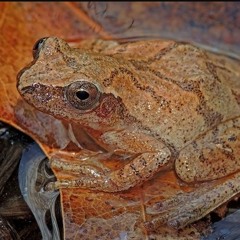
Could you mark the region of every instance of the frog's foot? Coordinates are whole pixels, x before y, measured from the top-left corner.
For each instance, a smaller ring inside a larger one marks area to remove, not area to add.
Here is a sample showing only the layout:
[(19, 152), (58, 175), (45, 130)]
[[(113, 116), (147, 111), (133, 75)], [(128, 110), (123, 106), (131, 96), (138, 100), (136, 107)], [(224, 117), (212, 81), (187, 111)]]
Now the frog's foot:
[(156, 229), (163, 225), (168, 225), (168, 226), (176, 229), (181, 228), (203, 216), (208, 210), (207, 204), (203, 201), (198, 198), (193, 199), (195, 194), (193, 193), (182, 193), (171, 199), (167, 200), (163, 202), (158, 203), (146, 209), (147, 214), (151, 215), (155, 215), (152, 221), (145, 223), (145, 227), (150, 230)]
[(176, 229), (185, 227), (187, 225), (195, 221), (200, 219), (205, 216), (210, 212), (233, 197), (240, 192), (240, 173), (235, 173), (231, 178), (222, 183), (213, 182), (210, 184), (205, 184), (192, 192), (186, 193), (181, 193), (171, 199), (165, 201), (161, 203), (157, 203), (150, 207), (146, 208), (146, 213), (150, 215), (156, 215), (152, 221), (146, 223), (146, 227), (150, 230), (158, 228), (163, 225), (167, 225)]

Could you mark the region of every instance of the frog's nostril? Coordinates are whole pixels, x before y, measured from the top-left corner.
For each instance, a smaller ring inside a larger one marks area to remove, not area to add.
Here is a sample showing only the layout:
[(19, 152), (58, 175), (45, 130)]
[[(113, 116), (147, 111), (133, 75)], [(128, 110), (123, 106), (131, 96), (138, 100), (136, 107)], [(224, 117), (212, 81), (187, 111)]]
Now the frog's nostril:
[(33, 58), (36, 59), (38, 57), (39, 53), (39, 52), (41, 49), (44, 43), (48, 37), (45, 37), (40, 39), (34, 44), (32, 52), (33, 54)]

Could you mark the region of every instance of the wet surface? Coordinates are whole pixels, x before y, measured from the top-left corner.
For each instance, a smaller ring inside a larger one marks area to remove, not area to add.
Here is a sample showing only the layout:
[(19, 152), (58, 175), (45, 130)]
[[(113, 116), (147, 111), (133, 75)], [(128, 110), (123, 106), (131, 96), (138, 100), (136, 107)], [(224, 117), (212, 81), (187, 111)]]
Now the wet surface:
[[(19, 186), (18, 173), (19, 163), (22, 153), (32, 142), (32, 140), (23, 134), (5, 124), (0, 123), (0, 193), (0, 240), (21, 239), (21, 240), (34, 239), (32, 240), (42, 239), (41, 232), (32, 212), (22, 196)], [(56, 211), (57, 217), (61, 223), (61, 218), (59, 204), (59, 198), (56, 199), (57, 204)], [(49, 226), (51, 226), (51, 220), (49, 215), (47, 214), (44, 219)]]
[(45, 155), (36, 143), (34, 143), (27, 146), (22, 155), (19, 167), (18, 176), (19, 184), (21, 192), (26, 202), (34, 215), (34, 216), (41, 231), (42, 237), (45, 240), (60, 240), (60, 233), (59, 228), (62, 229), (63, 226), (59, 227), (56, 217), (57, 209), (57, 205), (59, 205), (59, 191), (46, 191), (45, 188), (46, 184), (53, 181), (57, 181), (55, 177), (48, 165), (48, 160)]

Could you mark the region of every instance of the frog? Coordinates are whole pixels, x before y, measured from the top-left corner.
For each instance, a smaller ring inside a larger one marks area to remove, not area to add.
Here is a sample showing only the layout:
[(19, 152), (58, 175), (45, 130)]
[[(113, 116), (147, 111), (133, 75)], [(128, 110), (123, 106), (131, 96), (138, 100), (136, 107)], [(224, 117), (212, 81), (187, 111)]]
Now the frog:
[[(80, 147), (78, 152), (69, 157), (60, 152), (50, 159), (50, 165), (54, 168), (74, 176), (74, 179), (59, 180), (48, 184), (47, 189), (70, 188), (80, 188), (113, 193), (124, 191), (140, 185), (167, 170), (173, 170), (181, 184), (196, 186), (196, 190), (181, 196), (177, 196), (174, 202), (166, 202), (165, 207), (170, 212), (163, 215), (158, 203), (149, 210), (156, 214), (156, 219), (145, 225), (149, 227), (157, 226), (166, 220), (171, 226), (182, 227), (200, 218), (238, 193), (240, 189), (236, 186), (240, 178), (238, 173), (240, 165), (240, 87), (239, 64), (222, 56), (219, 56), (187, 43), (168, 40), (144, 40), (119, 44), (115, 41), (97, 40), (83, 42), (77, 47), (72, 47), (62, 39), (57, 37), (47, 37), (39, 40), (33, 48), (33, 61), (19, 72), (17, 79), (17, 89), (24, 100), (38, 110), (77, 126), (74, 131), (82, 129), (99, 146), (99, 150), (94, 151)], [(124, 162), (122, 166), (113, 170), (102, 164), (101, 160), (108, 161), (117, 156)], [(64, 159), (72, 160), (71, 166)], [(218, 182), (215, 188), (210, 184)], [(188, 201), (192, 203), (185, 206)]]

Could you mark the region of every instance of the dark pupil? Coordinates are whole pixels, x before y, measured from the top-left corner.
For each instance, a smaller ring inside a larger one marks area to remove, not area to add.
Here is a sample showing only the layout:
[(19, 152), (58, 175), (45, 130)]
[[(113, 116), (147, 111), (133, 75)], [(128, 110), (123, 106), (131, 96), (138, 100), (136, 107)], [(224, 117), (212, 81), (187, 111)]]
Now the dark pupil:
[(89, 97), (89, 93), (87, 91), (81, 90), (76, 92), (76, 96), (81, 100), (85, 100)]

